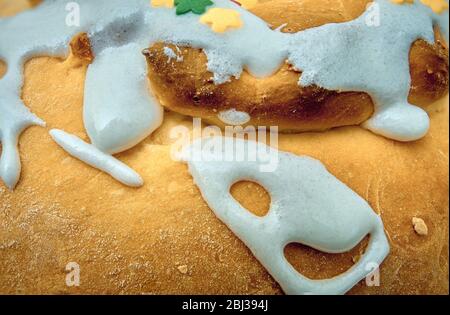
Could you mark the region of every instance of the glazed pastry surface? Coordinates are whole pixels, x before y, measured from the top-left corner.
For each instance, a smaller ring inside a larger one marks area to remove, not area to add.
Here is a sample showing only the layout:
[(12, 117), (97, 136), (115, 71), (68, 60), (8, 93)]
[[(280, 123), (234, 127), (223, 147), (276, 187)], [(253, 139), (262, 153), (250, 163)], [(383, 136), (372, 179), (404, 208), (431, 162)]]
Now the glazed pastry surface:
[[(151, 47), (148, 54), (149, 74), (153, 89), (163, 105), (169, 109), (182, 114), (200, 117), (220, 126), (226, 125), (217, 115), (222, 111), (233, 109), (248, 113), (251, 118), (246, 124), (277, 125), (282, 131), (303, 131), (326, 130), (334, 127), (361, 124), (368, 120), (374, 113), (373, 101), (367, 93), (352, 91), (331, 91), (315, 85), (309, 86), (299, 86), (298, 82), (302, 74), (288, 61), (273, 75), (266, 78), (257, 78), (245, 72), (238, 78), (233, 78), (227, 84), (216, 85), (210, 80), (211, 74), (207, 67), (207, 58), (202, 50), (189, 48), (177, 49), (173, 46), (169, 46), (177, 55), (179, 60), (168, 60), (166, 52), (167, 44), (157, 43)], [(256, 15), (260, 17), (275, 29), (288, 33), (294, 33), (330, 23), (342, 23), (354, 20), (362, 15), (371, 1), (367, 0), (341, 0), (337, 6), (335, 0), (266, 0), (250, 10)], [(440, 34), (440, 30), (436, 27), (436, 41), (433, 46), (422, 40), (417, 40), (411, 48), (410, 57), (411, 87), (409, 97), (409, 103), (425, 108), (431, 103), (443, 97), (448, 91), (448, 49), (445, 41)], [(316, 43), (318, 53), (331, 42)], [(343, 70), (341, 76), (348, 75)]]
[[(214, 215), (203, 200), (185, 165), (170, 159), (169, 130), (178, 124), (191, 125), (191, 120), (168, 113), (163, 126), (153, 135), (135, 148), (117, 157), (138, 171), (148, 184), (137, 190), (125, 187), (107, 175), (72, 158), (52, 141), (47, 129), (59, 126), (87, 140), (82, 121), (82, 88), (86, 68), (64, 61), (43, 57), (27, 62), (23, 95), (27, 105), (48, 122), (48, 128), (31, 127), (24, 134), (20, 143), (23, 162), (23, 178), (13, 193), (3, 186), (0, 191), (1, 226), (0, 273), (3, 293), (219, 293), (247, 293), (278, 294), (282, 291), (248, 250)], [(381, 215), (390, 239), (391, 252), (381, 269), (382, 287), (368, 288), (362, 284), (354, 288), (350, 293), (369, 294), (448, 293), (448, 225), (443, 223), (448, 221), (448, 101), (447, 97), (431, 114), (431, 131), (425, 138), (417, 142), (403, 144), (377, 136), (358, 127), (345, 127), (323, 133), (280, 135), (279, 149), (313, 157), (322, 161), (333, 174), (370, 203)], [(328, 278), (346, 270), (360, 254), (364, 246), (359, 246), (348, 254), (328, 255), (299, 246), (290, 246), (285, 252), (298, 270), (310, 277)], [(235, 188), (235, 193), (242, 203), (263, 213), (268, 201), (262, 189), (242, 185)], [(73, 260), (82, 267), (82, 287), (69, 289), (65, 284), (65, 266)], [(426, 220), (430, 233), (423, 238), (416, 234), (411, 224), (412, 217), (420, 217)], [(188, 274), (180, 273), (178, 267), (188, 265)]]
[[(147, 184), (139, 189), (125, 187), (105, 174), (72, 158), (53, 142), (48, 132), (52, 128), (60, 128), (88, 140), (82, 121), (83, 90), (87, 64), (72, 54), (67, 60), (46, 57), (34, 58), (26, 64), (22, 98), (28, 107), (47, 122), (47, 128), (32, 127), (25, 131), (20, 142), (23, 176), (14, 193), (0, 185), (0, 292), (5, 293), (133, 293), (281, 294), (281, 289), (238, 238), (220, 222), (208, 207), (194, 184), (185, 164), (170, 159), (170, 129), (179, 124), (191, 127), (192, 119), (166, 112), (164, 124), (151, 136), (134, 148), (116, 156), (141, 174)], [(382, 217), (391, 244), (391, 253), (382, 266), (380, 287), (369, 288), (362, 283), (349, 292), (355, 294), (393, 294), (448, 293), (448, 148), (448, 96), (430, 108), (431, 128), (427, 136), (417, 142), (401, 143), (380, 137), (358, 127), (344, 127), (322, 133), (280, 134), (279, 149), (299, 155), (307, 155), (322, 161), (329, 171), (370, 203), (371, 207)], [(288, 246), (286, 255), (299, 272), (309, 277), (323, 279), (338, 275), (351, 267), (365, 248), (365, 241), (347, 254), (324, 254), (300, 245)], [(260, 214), (268, 208), (269, 196), (260, 188), (247, 182), (232, 188), (234, 195), (243, 205)], [(77, 288), (66, 287), (65, 268), (68, 262), (77, 262), (81, 268), (81, 286)], [(427, 224), (430, 232), (425, 237), (417, 235), (411, 223), (412, 217), (421, 217)]]

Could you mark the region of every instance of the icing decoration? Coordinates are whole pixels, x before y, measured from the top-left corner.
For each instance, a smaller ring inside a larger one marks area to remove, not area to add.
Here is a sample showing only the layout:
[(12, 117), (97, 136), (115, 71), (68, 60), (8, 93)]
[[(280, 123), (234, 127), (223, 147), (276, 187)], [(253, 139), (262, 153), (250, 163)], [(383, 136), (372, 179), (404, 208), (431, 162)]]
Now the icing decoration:
[[(85, 127), (93, 145), (86, 144), (75, 136), (70, 136), (60, 131), (55, 131), (51, 133), (53, 139), (65, 150), (71, 155), (92, 166), (109, 174), (123, 184), (133, 187), (143, 186), (143, 181), (139, 175), (121, 162), (113, 158), (111, 154), (122, 152), (136, 145), (153, 132), (162, 123), (163, 113), (162, 108), (148, 90), (148, 80), (145, 60), (140, 52), (140, 47), (135, 44), (130, 44), (117, 48), (106, 48), (97, 55), (94, 62), (88, 69), (86, 77), (83, 114)], [(126, 67), (123, 66), (126, 59)]]
[(149, 92), (149, 86), (146, 61), (141, 52), (141, 46), (134, 44), (129, 44), (118, 48), (107, 48), (96, 55), (95, 62), (89, 66), (86, 77), (83, 114), (85, 127), (93, 145), (104, 152), (111, 154), (122, 152), (133, 147), (144, 139), (162, 124), (163, 111), (161, 106)]
[(200, 22), (204, 24), (210, 24), (213, 31), (219, 33), (223, 33), (229, 28), (241, 28), (243, 25), (242, 21), (240, 18), (240, 13), (232, 9), (212, 8), (205, 14), (200, 17)]
[[(343, 294), (372, 272), (368, 266), (380, 265), (389, 252), (389, 246), (381, 219), (363, 199), (329, 173), (321, 163), (313, 159), (282, 152), (257, 142), (230, 138), (216, 137), (212, 138), (197, 140), (183, 152), (190, 171), (206, 202), (220, 220), (228, 226), (249, 248), (255, 256), (280, 285), (286, 294)], [(327, 253), (342, 253), (351, 250), (370, 233), (370, 240), (366, 252), (350, 270), (335, 278), (324, 280), (311, 280), (298, 273), (290, 264), (284, 256), (284, 248), (291, 243), (300, 243)], [(256, 182), (266, 188), (271, 197), (271, 206), (268, 214), (262, 218), (254, 215), (241, 206), (231, 195), (230, 190), (233, 184), (244, 180)], [(226, 147), (240, 148), (249, 157), (259, 157), (254, 160), (249, 158), (244, 161), (230, 161), (223, 159)], [(260, 167), (265, 155), (279, 161), (276, 171), (268, 173), (261, 172)]]
[(152, 6), (155, 7), (160, 7), (173, 8), (174, 6), (174, 0), (152, 0), (151, 3)]
[(107, 173), (117, 180), (125, 185), (132, 187), (139, 187), (143, 185), (143, 180), (136, 172), (123, 163), (109, 155), (101, 151), (94, 146), (87, 143), (75, 136), (67, 133), (61, 130), (53, 129), (50, 134), (56, 143), (72, 156), (77, 158), (89, 165)]
[(254, 7), (258, 4), (259, 0), (237, 0), (236, 2), (242, 6), (244, 8), (248, 10), (248, 9), (252, 9)]
[(176, 14), (179, 15), (185, 14), (189, 12), (192, 12), (199, 15), (205, 13), (206, 9), (206, 7), (211, 5), (215, 3), (209, 0), (175, 0), (176, 10)]
[[(179, 56), (169, 47), (164, 47), (164, 49), (163, 49), (165, 54), (168, 58), (168, 62), (169, 62), (173, 59), (174, 59), (178, 62), (180, 62), (184, 60), (183, 56)], [(178, 52), (179, 54), (180, 52), (180, 51), (178, 47), (176, 47)]]
[[(328, 24), (289, 35), (272, 29), (262, 20), (233, 2), (226, 0), (215, 0), (213, 8), (232, 9), (238, 12), (243, 23), (242, 27), (226, 34), (217, 34), (202, 25), (195, 14), (176, 16), (173, 11), (152, 7), (147, 0), (77, 0), (84, 13), (78, 27), (66, 25), (66, 0), (44, 1), (36, 8), (10, 18), (0, 19), (0, 59), (7, 63), (7, 72), (0, 81), (0, 140), (2, 144), (2, 155), (0, 161), (0, 176), (8, 187), (13, 188), (20, 177), (20, 162), (17, 144), (20, 133), (31, 124), (44, 126), (44, 122), (27, 110), (20, 98), (23, 79), (23, 64), (30, 58), (44, 55), (65, 58), (68, 53), (69, 41), (78, 33), (86, 33), (90, 39), (95, 59), (89, 67), (85, 87), (86, 93), (85, 100), (84, 121), (93, 145), (107, 153), (115, 153), (133, 146), (158, 127), (162, 119), (162, 110), (145, 89), (145, 58), (137, 54), (157, 41), (203, 49), (208, 59), (207, 66), (217, 85), (226, 82), (233, 77), (239, 78), (244, 68), (257, 78), (274, 74), (286, 60), (303, 73), (298, 83), (305, 86), (314, 84), (329, 90), (368, 92), (374, 101), (375, 113), (363, 126), (378, 134), (401, 141), (417, 140), (425, 135), (429, 126), (429, 119), (425, 111), (408, 103), (410, 85), (409, 62), (409, 51), (412, 43), (420, 38), (434, 43), (433, 25), (439, 26), (448, 42), (448, 10), (438, 15), (420, 1), (407, 5), (397, 5), (388, 0), (375, 0), (372, 5), (378, 5), (382, 23), (376, 27), (369, 26), (370, 8), (358, 18), (346, 23)], [(120, 78), (124, 73), (131, 81)]]
[(243, 125), (247, 123), (251, 120), (251, 118), (249, 114), (245, 112), (238, 111), (235, 109), (231, 109), (229, 110), (220, 112), (217, 117), (224, 123), (228, 125), (237, 126)]

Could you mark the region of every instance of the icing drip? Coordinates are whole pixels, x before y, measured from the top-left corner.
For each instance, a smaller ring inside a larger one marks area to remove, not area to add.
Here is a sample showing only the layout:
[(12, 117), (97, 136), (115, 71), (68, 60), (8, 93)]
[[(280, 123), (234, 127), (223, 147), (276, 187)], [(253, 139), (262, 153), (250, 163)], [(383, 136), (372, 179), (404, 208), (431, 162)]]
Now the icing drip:
[[(164, 47), (164, 52), (165, 54), (168, 58), (168, 63), (172, 61), (172, 59), (177, 60), (175, 61), (179, 62), (183, 61), (184, 58), (181, 56), (179, 56), (169, 47)], [(180, 52), (178, 47), (177, 46), (177, 51)]]
[[(377, 1), (376, 5), (380, 14), (380, 26), (367, 26), (369, 14), (373, 14), (370, 10), (356, 20), (342, 24), (331, 24), (318, 28), (307, 30), (294, 36), (291, 41), (302, 48), (291, 53), (289, 59), (297, 68), (304, 71), (299, 84), (306, 86), (314, 84), (331, 90), (350, 91), (364, 91), (370, 94), (376, 106), (376, 112), (363, 126), (378, 134), (401, 141), (412, 141), (422, 138), (427, 132), (429, 128), (429, 118), (425, 111), (409, 104), (407, 100), (410, 89), (409, 60), (409, 52), (412, 43), (421, 37), (431, 43), (434, 41), (433, 22), (436, 22), (432, 10), (419, 4), (411, 5), (394, 5), (385, 1)], [(317, 42), (326, 44), (327, 49), (317, 49)]]
[(93, 64), (89, 67), (86, 78), (84, 102), (84, 123), (92, 144), (102, 151), (112, 154), (118, 153), (133, 147), (153, 132), (162, 123), (163, 115), (163, 110), (154, 97), (150, 95), (147, 73), (147, 65), (138, 45), (134, 44), (129, 44), (118, 48), (107, 48), (97, 55)]
[(94, 63), (89, 67), (86, 78), (84, 102), (84, 123), (92, 144), (91, 146), (75, 136), (70, 135), (59, 130), (51, 130), (51, 136), (59, 145), (71, 155), (92, 166), (107, 173), (120, 182), (130, 187), (139, 187), (143, 185), (143, 180), (136, 172), (110, 155), (124, 151), (136, 145), (153, 132), (162, 123), (163, 115), (162, 108), (148, 90), (148, 79), (146, 69), (146, 63), (137, 45), (129, 44), (118, 48), (106, 48), (97, 55)]
[(67, 133), (61, 130), (53, 129), (50, 134), (54, 141), (72, 156), (77, 158), (89, 165), (107, 173), (117, 180), (125, 185), (132, 187), (139, 187), (143, 185), (143, 180), (136, 172), (123, 163), (111, 156), (101, 151), (94, 146), (87, 143), (75, 136)]
[(246, 124), (247, 123), (251, 120), (251, 118), (249, 114), (245, 112), (238, 111), (235, 109), (231, 109), (229, 110), (220, 112), (218, 116), (219, 119), (224, 123), (230, 125), (237, 125), (237, 126)]
[[(385, 235), (381, 219), (363, 199), (329, 173), (321, 163), (316, 160), (278, 151), (263, 144), (234, 138), (236, 148), (241, 147), (248, 157), (257, 157), (262, 152), (278, 159), (279, 163), (275, 172), (270, 173), (260, 172), (260, 165), (265, 162), (260, 158), (229, 162), (222, 158), (226, 156), (225, 148), (233, 145), (233, 138), (216, 137), (195, 142), (184, 152), (191, 173), (205, 200), (220, 220), (224, 222), (246, 245), (280, 285), (287, 294), (344, 294), (372, 271), (367, 267), (374, 264), (380, 265), (389, 252), (389, 245)], [(355, 266), (345, 273), (332, 279), (315, 281), (304, 277), (291, 266), (284, 255), (284, 247), (291, 243), (300, 243), (327, 253), (343, 253), (353, 248), (369, 233), (370, 241), (366, 252)], [(233, 198), (230, 192), (232, 185), (243, 180), (253, 181), (265, 187), (271, 196), (271, 206), (268, 214), (261, 218), (250, 213)]]
[(0, 177), (9, 188), (14, 188), (18, 181), (20, 176), (21, 167), (19, 154), (17, 145), (21, 132), (31, 125), (45, 126), (45, 123), (34, 115), (24, 106), (20, 97), (21, 92), (20, 90), (22, 79), (22, 73), (17, 69), (20, 62), (16, 60), (8, 61), (8, 69), (6, 74), (0, 81), (0, 142), (2, 146), (2, 152), (0, 160)]
[[(373, 12), (369, 10), (356, 20), (340, 24), (329, 24), (294, 34), (285, 34), (272, 29), (262, 20), (229, 0), (215, 0), (213, 7), (237, 10), (242, 22), (241, 28), (218, 34), (199, 22), (199, 16), (191, 13), (177, 17), (173, 8), (156, 8), (151, 6), (148, 0), (77, 0), (81, 13), (80, 26), (66, 25), (66, 0), (45, 1), (37, 8), (14, 17), (0, 20), (0, 58), (8, 64), (7, 74), (0, 80), (0, 139), (4, 147), (0, 163), (0, 176), (11, 189), (16, 185), (20, 172), (20, 161), (17, 150), (17, 140), (20, 133), (31, 124), (43, 125), (42, 121), (29, 112), (20, 99), (23, 64), (27, 59), (40, 55), (66, 57), (69, 40), (80, 32), (88, 33), (96, 58), (88, 71), (84, 118), (86, 127), (94, 145), (109, 153), (114, 153), (131, 147), (154, 131), (161, 122), (161, 109), (144, 91), (144, 70), (137, 67), (145, 67), (143, 58), (136, 53), (157, 41), (203, 49), (208, 58), (207, 66), (217, 84), (224, 83), (232, 77), (239, 77), (245, 68), (256, 77), (272, 75), (286, 59), (303, 73), (299, 85), (315, 84), (330, 90), (369, 92), (377, 106), (374, 116), (363, 125), (374, 132), (401, 141), (420, 139), (428, 131), (429, 119), (423, 110), (408, 104), (407, 99), (410, 86), (408, 55), (411, 44), (417, 39), (422, 38), (430, 42), (434, 41), (433, 24), (439, 25), (448, 42), (448, 10), (439, 15), (417, 0), (412, 4), (397, 5), (388, 0), (375, 0), (373, 6), (378, 6), (380, 25), (370, 26), (367, 22)], [(129, 80), (121, 78), (124, 73)]]

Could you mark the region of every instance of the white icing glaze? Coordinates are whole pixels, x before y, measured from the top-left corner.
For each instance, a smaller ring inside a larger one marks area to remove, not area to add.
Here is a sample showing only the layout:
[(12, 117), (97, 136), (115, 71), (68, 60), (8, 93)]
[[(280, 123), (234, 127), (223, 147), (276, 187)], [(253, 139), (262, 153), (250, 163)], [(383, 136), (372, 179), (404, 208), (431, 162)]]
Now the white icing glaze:
[(224, 123), (230, 125), (236, 126), (243, 125), (247, 123), (251, 120), (251, 118), (249, 114), (245, 112), (238, 111), (235, 109), (231, 109), (226, 111), (222, 111), (218, 114), (218, 118)]
[[(168, 62), (169, 62), (173, 59), (179, 62), (183, 61), (183, 56), (179, 56), (169, 47), (164, 47), (163, 51), (168, 58)], [(178, 46), (177, 49), (178, 53), (180, 52)]]
[[(207, 139), (196, 140), (184, 153), (191, 173), (205, 200), (220, 220), (224, 222), (246, 245), (280, 285), (287, 294), (344, 294), (372, 271), (366, 267), (374, 264), (380, 265), (389, 252), (389, 245), (385, 235), (381, 219), (363, 199), (329, 173), (321, 163), (313, 159), (277, 151), (261, 143), (229, 138), (216, 137)], [(368, 248), (357, 264), (345, 273), (332, 279), (322, 280), (311, 280), (298, 273), (290, 264), (284, 256), (284, 247), (291, 243), (300, 243), (327, 253), (340, 253), (348, 251), (354, 247), (369, 233), (370, 240)], [(253, 181), (265, 187), (271, 196), (271, 204), (269, 212), (265, 217), (257, 217), (241, 206), (231, 195), (230, 189), (233, 184), (243, 180)], [(225, 148), (234, 145), (244, 149), (248, 157), (260, 156), (259, 152), (267, 152), (280, 160), (276, 172), (268, 173), (260, 172), (261, 160), (227, 161), (221, 157), (226, 157)]]
[[(428, 131), (429, 118), (423, 110), (408, 104), (407, 97), (410, 86), (408, 55), (411, 44), (419, 38), (434, 42), (433, 24), (439, 24), (448, 41), (448, 11), (438, 16), (418, 0), (413, 4), (396, 5), (387, 0), (374, 0), (381, 15), (380, 26), (367, 26), (370, 11), (350, 23), (329, 24), (294, 34), (285, 34), (277, 30), (271, 30), (265, 22), (228, 0), (216, 0), (213, 6), (238, 10), (245, 27), (222, 34), (213, 33), (209, 27), (198, 22), (199, 16), (194, 14), (176, 16), (173, 9), (151, 7), (148, 0), (79, 0), (81, 18), (79, 27), (66, 26), (66, 0), (46, 1), (37, 8), (14, 17), (0, 20), (0, 56), (8, 65), (7, 73), (0, 82), (0, 138), (3, 144), (3, 151), (0, 163), (0, 176), (9, 187), (14, 187), (19, 177), (20, 163), (16, 146), (18, 136), (27, 126), (44, 123), (27, 110), (20, 99), (23, 65), (26, 60), (36, 55), (66, 56), (69, 39), (81, 32), (86, 32), (91, 40), (96, 58), (90, 67), (86, 86), (85, 123), (94, 143), (109, 152), (116, 152), (131, 147), (159, 126), (160, 108), (149, 99), (136, 100), (140, 97), (146, 98), (143, 91), (143, 69), (127, 76), (137, 85), (126, 83), (126, 89), (119, 86), (118, 82), (127, 83), (118, 76), (144, 63), (131, 51), (132, 47), (141, 50), (158, 41), (204, 49), (208, 59), (208, 67), (218, 84), (241, 75), (244, 68), (257, 77), (273, 74), (286, 59), (303, 72), (299, 85), (316, 84), (328, 89), (347, 91), (366, 91), (373, 97), (376, 107), (375, 115), (363, 126), (379, 134), (402, 141), (419, 139)], [(119, 59), (119, 55), (130, 57), (130, 64)], [(107, 89), (109, 83), (121, 92)], [(121, 65), (107, 63), (111, 61), (120, 61)], [(130, 102), (136, 102), (129, 111)], [(144, 104), (154, 106), (151, 110)]]
[(51, 136), (57, 144), (61, 146), (66, 152), (89, 165), (107, 173), (120, 182), (131, 187), (140, 187), (144, 183), (141, 177), (133, 170), (123, 163), (111, 156), (101, 151), (94, 146), (83, 141), (77, 137), (60, 130), (54, 129), (49, 132)]
[(146, 62), (141, 53), (139, 45), (129, 44), (118, 48), (106, 48), (95, 57), (95, 62), (89, 67), (86, 78), (84, 101), (84, 123), (92, 144), (102, 151), (112, 154), (118, 153), (133, 147), (153, 132), (162, 123), (163, 115), (163, 109), (156, 100), (149, 92), (149, 86)]
[[(299, 84), (306, 86), (314, 84), (333, 90), (348, 91), (365, 91), (371, 95), (376, 105), (376, 112), (363, 126), (378, 134), (401, 141), (412, 141), (422, 138), (427, 132), (429, 128), (429, 118), (425, 111), (409, 104), (407, 100), (410, 88), (410, 78), (409, 55), (411, 44), (421, 37), (431, 43), (434, 39), (433, 23), (437, 23), (448, 35), (448, 11), (441, 17), (434, 14), (431, 9), (422, 5), (420, 1), (413, 5), (394, 5), (388, 0), (374, 2), (379, 6), (380, 20), (379, 26), (368, 26), (367, 22), (369, 18), (370, 11), (354, 21), (342, 24), (329, 24), (319, 28), (311, 29), (297, 35), (292, 39), (294, 44), (303, 48), (290, 53), (289, 60), (299, 69), (304, 70)], [(328, 49), (317, 49), (317, 43), (323, 43)], [(442, 24), (444, 16), (446, 15), (446, 23)]]

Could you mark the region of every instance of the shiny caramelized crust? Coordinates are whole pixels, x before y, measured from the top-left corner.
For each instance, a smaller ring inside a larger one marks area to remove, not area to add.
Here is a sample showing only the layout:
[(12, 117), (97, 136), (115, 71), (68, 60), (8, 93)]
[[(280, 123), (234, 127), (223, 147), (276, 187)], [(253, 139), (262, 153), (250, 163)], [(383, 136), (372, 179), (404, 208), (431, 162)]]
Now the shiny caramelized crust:
[[(278, 125), (282, 131), (305, 131), (326, 130), (334, 127), (359, 124), (370, 118), (374, 110), (371, 99), (366, 93), (329, 91), (315, 86), (309, 87), (299, 87), (298, 81), (301, 74), (285, 63), (277, 73), (268, 78), (258, 79), (244, 72), (240, 78), (221, 85), (215, 85), (206, 66), (207, 58), (200, 49), (186, 48), (181, 49), (182, 61), (168, 60), (163, 48), (169, 45), (157, 43), (145, 52), (149, 66), (149, 75), (154, 92), (166, 108), (182, 114), (200, 117), (215, 124), (224, 125), (217, 117), (218, 112), (232, 108), (249, 113), (252, 119), (248, 124), (265, 125)], [(268, 22), (274, 29), (287, 23), (282, 32), (296, 32), (328, 23), (349, 21), (361, 16), (370, 0), (341, 0), (337, 6), (335, 0), (269, 0), (261, 3), (251, 11)], [(411, 50), (410, 57), (410, 65), (412, 80), (410, 95), (410, 103), (424, 107), (448, 93), (448, 50), (437, 29), (436, 43), (432, 46), (421, 40), (416, 41)]]
[(91, 46), (90, 41), (86, 33), (80, 33), (70, 42), (70, 46), (72, 53), (75, 58), (73, 59), (77, 59), (80, 60), (84, 63), (89, 63), (93, 61), (94, 57), (94, 55)]

